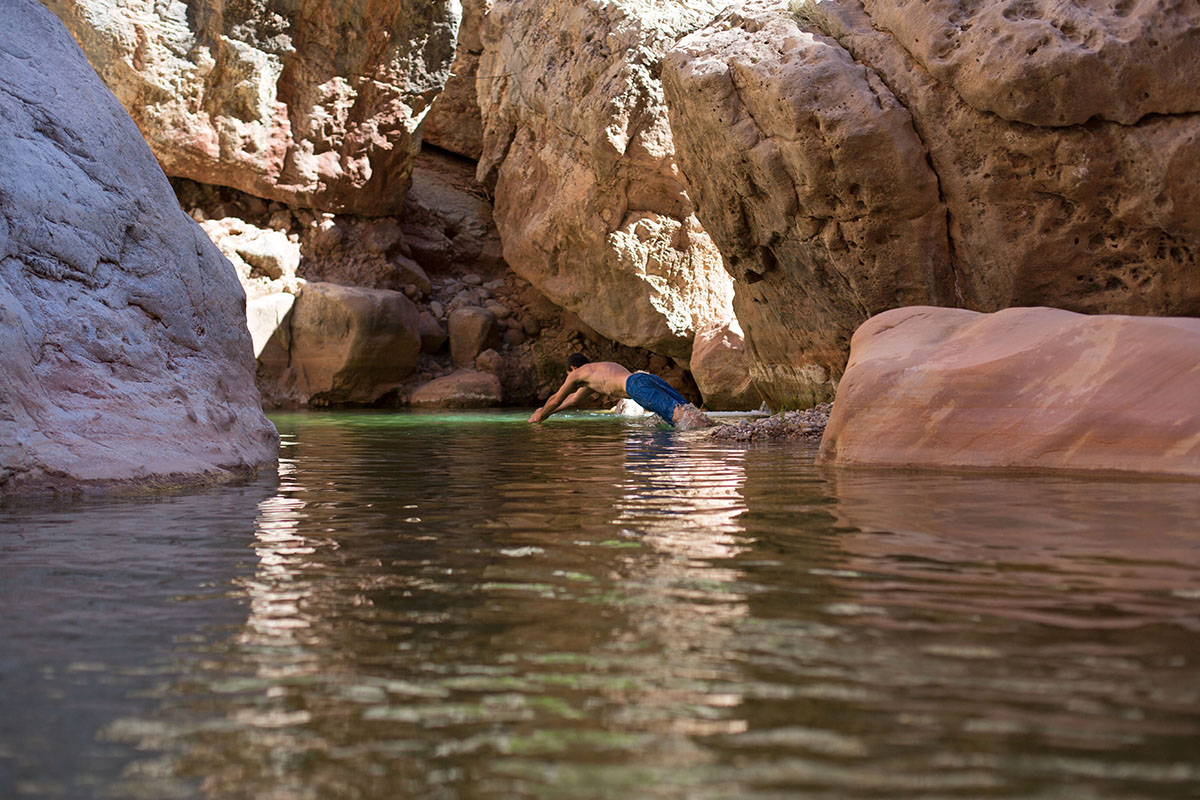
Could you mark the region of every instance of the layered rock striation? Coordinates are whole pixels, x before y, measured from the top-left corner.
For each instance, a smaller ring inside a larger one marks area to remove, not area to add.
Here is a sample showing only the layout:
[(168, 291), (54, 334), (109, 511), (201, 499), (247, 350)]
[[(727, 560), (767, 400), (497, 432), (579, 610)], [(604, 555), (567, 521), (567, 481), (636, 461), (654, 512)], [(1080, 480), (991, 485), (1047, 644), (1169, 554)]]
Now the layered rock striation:
[(181, 0), (113, 4), (99, 0), (45, 0), (46, 5), (68, 24), (97, 71), (134, 118), (168, 175), (232, 187), (263, 197), (326, 210), (377, 214), (397, 211), (402, 206), (419, 140), (417, 129), (446, 82), (454, 56), (461, 8), (457, 0), (387, 2), (380, 0), (328, 3), (317, 0), (253, 0), (239, 3)]
[(854, 335), (850, 358), (821, 444), (819, 461), (841, 466), (1093, 470), (1200, 477), (1200, 319), (1085, 315), (1049, 308), (1013, 308), (987, 315), (960, 309), (915, 307), (891, 310), (870, 319)]
[(99, 80), (62, 24), (35, 0), (0, 0), (0, 151), (5, 154), (0, 176), (0, 461), (0, 494), (158, 488), (225, 479), (275, 463), (279, 437), (260, 409), (243, 294), (233, 270), (200, 228), (180, 210), (171, 187), (127, 113)]

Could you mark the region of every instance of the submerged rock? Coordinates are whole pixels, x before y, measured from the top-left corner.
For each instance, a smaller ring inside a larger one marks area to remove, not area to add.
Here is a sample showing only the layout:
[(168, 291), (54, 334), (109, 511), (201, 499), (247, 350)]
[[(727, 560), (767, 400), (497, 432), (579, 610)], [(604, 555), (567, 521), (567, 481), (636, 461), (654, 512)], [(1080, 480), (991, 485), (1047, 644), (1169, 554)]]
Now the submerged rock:
[(988, 315), (957, 309), (917, 307), (892, 310), (868, 320), (854, 335), (850, 360), (820, 449), (820, 462), (848, 466), (1101, 470), (1200, 477), (1200, 319), (1081, 315), (1049, 308), (1014, 308)]
[(131, 119), (99, 80), (60, 21), (34, 0), (4, 0), (0, 38), (0, 224), (0, 494), (155, 488), (226, 479), (275, 463), (278, 435), (261, 410), (242, 292), (233, 269), (195, 222), (180, 210), (171, 187)]

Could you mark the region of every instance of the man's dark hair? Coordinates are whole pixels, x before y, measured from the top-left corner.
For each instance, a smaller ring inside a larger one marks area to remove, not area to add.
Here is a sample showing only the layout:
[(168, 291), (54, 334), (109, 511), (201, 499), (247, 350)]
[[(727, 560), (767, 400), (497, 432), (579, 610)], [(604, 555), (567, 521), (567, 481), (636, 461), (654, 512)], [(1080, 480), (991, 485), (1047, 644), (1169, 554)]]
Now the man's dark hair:
[(566, 363), (568, 368), (577, 368), (589, 363), (591, 362), (586, 356), (581, 353), (573, 353), (568, 358)]

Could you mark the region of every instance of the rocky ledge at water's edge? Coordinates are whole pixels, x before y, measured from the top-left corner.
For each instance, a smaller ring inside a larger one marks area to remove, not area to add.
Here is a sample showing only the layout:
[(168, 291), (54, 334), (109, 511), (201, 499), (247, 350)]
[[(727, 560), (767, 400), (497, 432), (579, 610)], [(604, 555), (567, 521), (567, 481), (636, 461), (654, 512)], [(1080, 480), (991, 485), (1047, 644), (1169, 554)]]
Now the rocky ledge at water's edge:
[(764, 417), (742, 419), (735, 422), (718, 424), (706, 432), (708, 436), (715, 439), (745, 442), (782, 439), (818, 442), (826, 428), (832, 409), (832, 403), (821, 403), (809, 409), (788, 411)]

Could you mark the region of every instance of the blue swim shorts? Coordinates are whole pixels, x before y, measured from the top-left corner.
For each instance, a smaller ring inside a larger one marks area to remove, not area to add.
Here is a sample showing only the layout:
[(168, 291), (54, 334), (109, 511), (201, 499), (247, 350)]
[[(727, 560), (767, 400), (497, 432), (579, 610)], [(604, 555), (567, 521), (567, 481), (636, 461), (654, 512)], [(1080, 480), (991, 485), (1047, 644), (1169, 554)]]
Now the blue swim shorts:
[(663, 379), (659, 376), (643, 372), (634, 372), (626, 379), (625, 390), (629, 397), (645, 409), (657, 414), (669, 424), (673, 424), (674, 410), (680, 405), (687, 404), (688, 401)]

